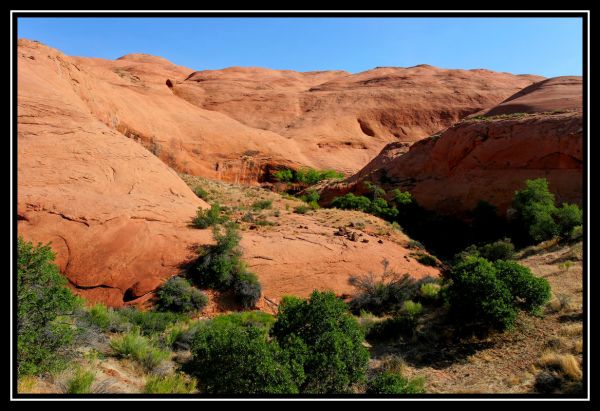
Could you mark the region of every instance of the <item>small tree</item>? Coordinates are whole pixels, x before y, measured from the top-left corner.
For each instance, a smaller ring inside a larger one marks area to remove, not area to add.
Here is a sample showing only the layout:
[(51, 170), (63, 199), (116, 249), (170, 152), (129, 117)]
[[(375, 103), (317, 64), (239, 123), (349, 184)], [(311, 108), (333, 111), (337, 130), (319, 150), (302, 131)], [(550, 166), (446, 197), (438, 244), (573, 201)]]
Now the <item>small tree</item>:
[(34, 375), (47, 371), (51, 371), (59, 368), (65, 364), (65, 358), (74, 335), (74, 331), (65, 319), (79, 307), (81, 303), (66, 286), (68, 281), (61, 275), (57, 266), (53, 264), (55, 256), (49, 245), (39, 243), (36, 247), (19, 236), (17, 246), (17, 367), (18, 375)]
[(303, 364), (305, 379), (301, 386), (301, 391), (308, 393), (341, 393), (348, 392), (352, 384), (364, 380), (369, 354), (363, 345), (364, 335), (357, 321), (348, 312), (345, 304), (332, 293), (314, 291), (308, 300), (302, 300), (295, 298), (286, 298), (281, 302), (277, 319), (272, 330), (273, 335), (284, 349), (295, 353), (296, 363)]
[(224, 233), (217, 225), (213, 230), (213, 236), (216, 241), (215, 245), (205, 247), (200, 257), (200, 261), (196, 268), (198, 274), (195, 276), (199, 284), (221, 290), (229, 289), (232, 285), (235, 277), (241, 265), (241, 252), (239, 248), (240, 237), (235, 223), (230, 223), (226, 225)]
[(558, 234), (559, 229), (553, 218), (556, 208), (554, 204), (554, 196), (549, 190), (547, 180), (543, 178), (525, 181), (526, 187), (522, 190), (516, 192), (513, 201), (513, 208), (517, 211), (519, 222), (527, 231), (530, 239), (537, 242), (549, 239)]
[(544, 304), (548, 302), (551, 296), (551, 289), (547, 280), (533, 275), (530, 269), (512, 261), (505, 261), (499, 260), (494, 263), (497, 273), (498, 278), (506, 284), (517, 304), (527, 311), (534, 312), (540, 309)]
[(197, 376), (204, 391), (210, 394), (291, 394), (298, 393), (298, 382), (302, 377), (290, 363), (288, 356), (275, 341), (268, 341), (265, 330), (254, 326), (241, 326), (228, 322), (209, 322), (195, 333), (191, 349), (193, 358), (190, 369)]
[(450, 316), (457, 322), (475, 324), (502, 330), (511, 326), (516, 318), (517, 313), (513, 303), (513, 297), (507, 285), (496, 276), (496, 268), (488, 261), (479, 257), (468, 256), (456, 264), (450, 272), (450, 284), (443, 292), (444, 296), (450, 307)]
[(557, 221), (560, 235), (566, 238), (570, 237), (574, 228), (582, 225), (583, 213), (581, 209), (575, 204), (571, 204), (563, 203), (561, 208), (558, 208), (555, 212), (555, 217)]

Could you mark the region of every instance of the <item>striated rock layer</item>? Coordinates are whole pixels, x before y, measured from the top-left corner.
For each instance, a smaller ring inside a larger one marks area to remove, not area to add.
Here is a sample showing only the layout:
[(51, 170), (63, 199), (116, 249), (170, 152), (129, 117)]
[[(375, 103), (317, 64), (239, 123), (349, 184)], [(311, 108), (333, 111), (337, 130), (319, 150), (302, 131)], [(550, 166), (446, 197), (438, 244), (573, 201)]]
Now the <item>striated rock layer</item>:
[(582, 115), (582, 77), (559, 77), (545, 80), (526, 88), (495, 107), (472, 116), (435, 135), (416, 143), (405, 153), (393, 144), (386, 146), (381, 153), (359, 172), (342, 183), (330, 185), (322, 189), (322, 202), (327, 203), (336, 196), (350, 191), (365, 192), (364, 181), (386, 182), (381, 185), (387, 189), (397, 188), (410, 191), (421, 206), (445, 214), (459, 214), (473, 209), (479, 200), (485, 200), (498, 207), (503, 213), (511, 203), (515, 191), (522, 188), (526, 179), (544, 177), (548, 179), (551, 191), (555, 193), (558, 202), (582, 203), (583, 132)]

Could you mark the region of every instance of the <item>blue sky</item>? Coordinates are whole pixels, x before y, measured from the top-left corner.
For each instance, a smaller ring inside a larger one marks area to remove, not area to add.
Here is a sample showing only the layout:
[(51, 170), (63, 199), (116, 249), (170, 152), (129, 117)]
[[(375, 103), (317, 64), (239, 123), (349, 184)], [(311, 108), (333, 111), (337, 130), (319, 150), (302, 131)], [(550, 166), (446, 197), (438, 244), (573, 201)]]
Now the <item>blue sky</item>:
[(19, 18), (17, 36), (40, 41), (71, 55), (114, 59), (129, 53), (146, 53), (161, 56), (175, 63), (195, 70), (216, 69), (232, 66), (254, 66), (302, 71), (343, 69), (354, 73), (380, 66), (408, 66), (427, 64), (447, 68), (483, 68), (520, 74), (536, 74), (548, 77), (582, 74), (582, 24), (579, 18)]

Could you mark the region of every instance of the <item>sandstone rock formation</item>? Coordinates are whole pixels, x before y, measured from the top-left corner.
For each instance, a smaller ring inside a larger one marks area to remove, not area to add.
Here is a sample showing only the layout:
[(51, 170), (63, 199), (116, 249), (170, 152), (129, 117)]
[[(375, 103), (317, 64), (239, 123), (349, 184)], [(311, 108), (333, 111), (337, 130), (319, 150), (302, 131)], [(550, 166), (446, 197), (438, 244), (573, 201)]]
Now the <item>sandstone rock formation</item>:
[(100, 122), (91, 112), (79, 93), (77, 87), (85, 89), (90, 80), (89, 76), (81, 71), (76, 61), (70, 60), (57, 51), (28, 41), (19, 49), (18, 74), (18, 188), (18, 233), (28, 240), (47, 242), (51, 241), (60, 267), (78, 293), (91, 300), (100, 300), (114, 306), (138, 299), (154, 289), (160, 281), (172, 275), (190, 254), (189, 244), (211, 242), (210, 233), (186, 228), (198, 207), (207, 207), (206, 203), (196, 197), (176, 173), (143, 147)]
[[(187, 136), (178, 155), (197, 148), (200, 165), (216, 160), (215, 153), (254, 147), (283, 153), (291, 159), (297, 154), (287, 140), (275, 133), (255, 130), (222, 114), (201, 109), (174, 95), (163, 81), (188, 72), (156, 57), (141, 55), (127, 56), (112, 62), (96, 59), (72, 58), (36, 42), (20, 40), (18, 50), (17, 199), (18, 235), (33, 241), (50, 242), (57, 255), (57, 263), (75, 291), (91, 302), (103, 302), (112, 306), (144, 303), (165, 279), (179, 272), (181, 264), (194, 257), (198, 245), (212, 242), (212, 231), (189, 228), (189, 224), (197, 208), (209, 206), (194, 195), (176, 173), (150, 151), (163, 155), (146, 136)], [(330, 242), (334, 230), (318, 224), (308, 216), (296, 216), (311, 233), (295, 233), (285, 225), (280, 232), (244, 234), (242, 246), (246, 260), (262, 281), (266, 295), (275, 300), (286, 294), (306, 295), (314, 288), (348, 292), (347, 275), (379, 270), (380, 258), (387, 256), (398, 270), (416, 275), (437, 274), (436, 270), (409, 259), (405, 248), (394, 242), (349, 243), (340, 238)], [(156, 143), (170, 147), (168, 140), (157, 139)]]
[[(366, 164), (388, 143), (398, 141), (414, 142), (448, 126), (468, 115), (496, 104), (542, 77), (493, 72), (486, 70), (447, 70), (424, 65), (409, 68), (383, 67), (356, 74), (339, 71), (305, 72), (234, 67), (221, 70), (194, 71), (171, 63), (163, 58), (142, 54), (129, 54), (116, 60), (70, 57), (32, 41), (19, 40), (19, 52), (31, 67), (46, 64), (49, 58), (66, 80), (61, 86), (77, 95), (90, 114), (109, 128), (143, 145), (177, 171), (239, 183), (250, 184), (264, 180), (273, 167), (297, 167), (331, 168), (351, 174)], [(40, 54), (41, 60), (35, 60), (32, 50)]]
[(386, 189), (397, 188), (410, 191), (419, 204), (428, 209), (447, 214), (455, 214), (469, 211), (482, 199), (498, 207), (500, 212), (504, 212), (510, 204), (516, 190), (521, 189), (526, 179), (546, 177), (559, 202), (582, 202), (583, 129), (582, 118), (582, 81), (580, 77), (557, 77), (539, 82), (522, 90), (495, 107), (472, 116), (435, 135), (414, 144), (404, 155), (395, 144), (389, 145), (363, 169), (342, 183), (330, 185), (322, 190), (322, 201), (326, 203), (336, 196), (350, 191), (361, 192), (365, 190), (364, 181), (380, 182), (383, 176), (387, 183), (381, 185)]
[(511, 94), (542, 78), (528, 75), (518, 76), (484, 70), (448, 70), (425, 65), (407, 68), (395, 67), (382, 67), (355, 74), (339, 71), (311, 72), (302, 73), (290, 71), (235, 67), (222, 70), (207, 70), (193, 73), (183, 81), (174, 81), (171, 85), (174, 94), (198, 107), (223, 113), (254, 129), (268, 130), (286, 138), (289, 144), (295, 144), (308, 161), (303, 164), (319, 168), (332, 168), (348, 173), (355, 172), (375, 156), (386, 143), (398, 141), (413, 142), (449, 126), (462, 118), (483, 108), (493, 106)]

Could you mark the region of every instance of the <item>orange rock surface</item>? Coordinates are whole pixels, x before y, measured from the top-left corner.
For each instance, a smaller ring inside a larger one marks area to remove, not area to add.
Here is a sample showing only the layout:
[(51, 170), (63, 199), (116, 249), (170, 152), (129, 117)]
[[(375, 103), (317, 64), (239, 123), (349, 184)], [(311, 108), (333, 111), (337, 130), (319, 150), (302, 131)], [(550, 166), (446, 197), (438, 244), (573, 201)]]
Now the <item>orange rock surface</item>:
[(503, 212), (508, 208), (516, 190), (522, 189), (525, 179), (546, 177), (559, 202), (582, 202), (583, 129), (582, 118), (582, 85), (580, 77), (557, 77), (539, 82), (514, 95), (497, 106), (466, 119), (433, 136), (414, 144), (407, 152), (399, 152), (396, 144), (389, 145), (362, 170), (342, 183), (333, 184), (323, 189), (322, 200), (326, 203), (336, 196), (351, 191), (364, 192), (363, 181), (379, 181), (384, 175), (390, 182), (382, 186), (388, 189), (397, 188), (410, 191), (422, 207), (446, 214), (455, 214), (469, 211), (481, 200), (488, 201)]
[[(255, 180), (251, 166), (230, 175), (221, 158), (234, 158), (243, 150), (257, 149), (290, 164), (311, 164), (291, 140), (271, 131), (257, 130), (221, 113), (200, 108), (175, 95), (165, 83), (165, 79), (183, 78), (189, 71), (152, 56), (130, 55), (115, 61), (68, 57), (56, 50), (32, 41), (20, 40), (18, 52), (18, 189), (18, 234), (31, 241), (50, 242), (57, 255), (56, 261), (76, 292), (92, 302), (98, 301), (113, 306), (144, 303), (165, 279), (178, 273), (182, 264), (194, 257), (197, 246), (213, 242), (210, 230), (190, 229), (189, 224), (198, 207), (207, 207), (167, 164), (180, 167), (189, 158), (189, 169), (230, 180)], [(350, 243), (340, 238), (333, 238), (332, 229), (303, 216), (292, 215), (291, 225), (300, 219), (309, 232), (295, 233), (288, 225), (270, 233), (244, 232), (242, 245), (247, 263), (258, 275), (269, 299), (275, 301), (285, 294), (307, 295), (314, 289), (330, 289), (339, 293), (351, 292), (347, 280), (349, 275), (380, 271), (380, 260), (386, 256), (399, 272), (410, 272), (417, 276), (437, 274), (437, 270), (417, 263), (403, 246), (391, 241), (362, 243)], [(209, 171), (209, 165), (219, 163), (219, 170)]]

